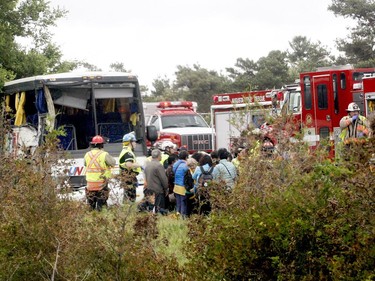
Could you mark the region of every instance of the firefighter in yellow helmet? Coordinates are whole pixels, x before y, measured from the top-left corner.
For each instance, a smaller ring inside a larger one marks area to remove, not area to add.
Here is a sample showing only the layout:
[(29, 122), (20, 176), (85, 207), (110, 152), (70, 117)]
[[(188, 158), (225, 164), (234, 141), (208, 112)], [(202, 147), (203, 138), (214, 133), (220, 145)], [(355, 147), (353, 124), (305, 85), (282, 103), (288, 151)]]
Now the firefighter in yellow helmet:
[(370, 132), (369, 129), (369, 122), (366, 117), (360, 115), (360, 107), (355, 103), (353, 102), (349, 104), (347, 109), (348, 115), (343, 117), (340, 121), (340, 127), (341, 129), (340, 138), (343, 144), (349, 145), (352, 143), (361, 141), (368, 137)]
[(100, 211), (105, 204), (106, 206), (109, 195), (108, 180), (112, 175), (111, 172), (111, 167), (116, 166), (116, 160), (107, 152), (103, 150), (104, 143), (104, 139), (100, 135), (94, 136), (90, 144), (92, 149), (84, 155), (84, 164), (86, 168), (86, 179), (87, 183), (86, 190), (86, 199), (92, 210), (96, 210)]
[(128, 133), (123, 136), (123, 148), (119, 156), (119, 165), (125, 182), (124, 187), (124, 200), (129, 200), (134, 203), (136, 199), (136, 191), (138, 184), (137, 176), (141, 171), (141, 165), (137, 161), (134, 151), (136, 147), (136, 139), (134, 133)]

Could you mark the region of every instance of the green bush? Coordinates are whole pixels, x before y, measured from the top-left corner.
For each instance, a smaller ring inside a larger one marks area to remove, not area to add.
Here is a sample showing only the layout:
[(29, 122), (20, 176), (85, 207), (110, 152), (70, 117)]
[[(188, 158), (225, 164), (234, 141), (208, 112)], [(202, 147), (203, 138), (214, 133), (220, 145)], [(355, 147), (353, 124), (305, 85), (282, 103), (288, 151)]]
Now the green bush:
[(375, 261), (374, 198), (375, 175), (369, 168), (370, 159), (375, 152), (374, 139), (349, 151), (349, 161), (334, 162), (327, 159), (327, 146), (322, 144), (322, 148), (312, 154), (304, 144), (282, 142), (273, 158), (265, 157), (255, 150), (241, 163), (240, 178), (232, 193), (222, 189), (220, 182), (208, 186), (212, 211), (208, 217), (195, 215), (185, 220), (173, 214), (165, 217), (146, 213), (138, 213), (134, 203), (111, 207), (100, 212), (93, 212), (84, 204), (59, 197), (58, 181), (52, 177), (51, 164), (57, 161), (58, 154), (53, 153), (55, 137), (50, 137), (45, 147), (41, 148), (33, 158), (18, 160), (2, 155), (0, 170), (0, 280), (269, 280), (371, 280), (375, 277), (374, 268)]
[[(310, 156), (290, 147), (293, 157), (286, 159), (266, 160), (259, 157), (253, 157), (242, 164), (246, 167), (234, 192), (226, 198), (228, 208), (214, 211), (210, 217), (201, 222), (191, 225), (194, 235), (191, 239), (189, 248), (193, 250), (190, 257), (190, 270), (194, 279), (215, 280), (370, 280), (374, 277), (375, 245), (373, 190), (375, 178), (373, 173), (369, 173), (368, 158), (357, 158), (357, 162), (343, 163), (339, 164), (328, 160), (323, 160), (316, 155)], [(372, 141), (367, 148), (367, 155), (372, 155), (374, 146)]]

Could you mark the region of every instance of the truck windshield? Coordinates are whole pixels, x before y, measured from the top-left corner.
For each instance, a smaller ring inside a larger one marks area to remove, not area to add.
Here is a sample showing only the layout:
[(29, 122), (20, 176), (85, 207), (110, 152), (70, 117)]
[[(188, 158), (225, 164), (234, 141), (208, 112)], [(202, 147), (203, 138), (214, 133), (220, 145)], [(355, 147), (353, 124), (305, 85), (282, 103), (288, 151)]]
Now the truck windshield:
[(301, 93), (298, 91), (292, 91), (286, 93), (286, 98), (282, 109), (282, 113), (284, 114), (299, 113), (301, 110)]
[(176, 115), (162, 116), (161, 118), (162, 126), (165, 130), (167, 128), (180, 127), (209, 127), (208, 125), (203, 118), (199, 115), (185, 114), (187, 115)]

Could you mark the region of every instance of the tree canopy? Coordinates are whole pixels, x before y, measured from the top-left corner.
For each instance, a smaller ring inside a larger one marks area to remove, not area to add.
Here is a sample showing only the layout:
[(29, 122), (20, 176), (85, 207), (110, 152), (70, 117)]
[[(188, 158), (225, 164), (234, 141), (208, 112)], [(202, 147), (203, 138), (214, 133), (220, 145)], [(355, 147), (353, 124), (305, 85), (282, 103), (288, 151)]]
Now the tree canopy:
[[(151, 91), (151, 95), (144, 98), (151, 101), (166, 99), (173, 100), (193, 100), (198, 102), (199, 106), (198, 111), (207, 112), (211, 103), (211, 96), (216, 93), (237, 92), (280, 87), (297, 79), (299, 73), (316, 69), (317, 67), (350, 63), (357, 66), (375, 66), (375, 0), (333, 0), (327, 8), (337, 16), (351, 19), (357, 24), (349, 30), (348, 37), (336, 39), (337, 49), (343, 53), (338, 57), (333, 56), (330, 50), (319, 41), (313, 42), (305, 36), (301, 35), (293, 37), (287, 50), (272, 50), (267, 55), (255, 60), (248, 58), (237, 58), (233, 66), (226, 67), (224, 71), (210, 70), (202, 67), (198, 64), (182, 66), (178, 64), (174, 80), (159, 77), (154, 80), (153, 85), (155, 89)], [(63, 52), (52, 41), (50, 27), (55, 26), (57, 20), (65, 16), (68, 11), (58, 8), (52, 7), (47, 0), (0, 0), (0, 89), (4, 82), (12, 79), (41, 74), (69, 71), (80, 66), (92, 71), (101, 69), (88, 62), (78, 61), (62, 61)], [(111, 69), (117, 71), (126, 71), (125, 63), (116, 62), (109, 65)], [(142, 85), (142, 92), (148, 92), (147, 87)], [(26, 47), (19, 42), (28, 42)]]
[(337, 44), (338, 50), (345, 53), (345, 59), (341, 58), (343, 61), (347, 60), (347, 63), (356, 64), (360, 66), (374, 66), (375, 62), (375, 0), (332, 0), (332, 4), (327, 8), (330, 10), (337, 16), (342, 16), (345, 18), (352, 18), (357, 24), (349, 30), (351, 31), (347, 38), (343, 38), (337, 39)]
[[(53, 72), (59, 72), (69, 70), (77, 66), (75, 62), (62, 61), (62, 52), (51, 40), (52, 35), (49, 28), (55, 25), (56, 21), (67, 13), (64, 9), (50, 7), (50, 2), (43, 0), (0, 0), (0, 87), (7, 81), (12, 79)], [(19, 43), (21, 39), (28, 42), (26, 47)]]

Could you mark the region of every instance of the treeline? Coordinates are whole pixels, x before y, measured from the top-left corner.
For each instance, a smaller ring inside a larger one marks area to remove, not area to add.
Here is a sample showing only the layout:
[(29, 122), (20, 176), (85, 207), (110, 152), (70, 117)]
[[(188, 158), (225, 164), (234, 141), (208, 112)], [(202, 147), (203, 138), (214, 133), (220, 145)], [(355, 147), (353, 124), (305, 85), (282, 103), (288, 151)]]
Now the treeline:
[[(341, 1), (333, 0), (327, 8), (336, 15), (354, 20), (355, 26), (349, 29), (349, 35), (345, 38), (334, 38), (339, 56), (331, 55), (337, 51), (330, 50), (319, 42), (312, 42), (304, 35), (295, 36), (289, 43), (289, 48), (285, 50), (274, 50), (255, 61), (248, 58), (238, 58), (233, 67), (229, 66), (224, 70), (209, 70), (199, 65), (179, 65), (175, 73), (177, 78), (173, 81), (166, 77), (157, 77), (153, 83), (154, 90), (151, 90), (151, 95), (144, 96), (146, 101), (171, 100), (193, 100), (198, 102), (200, 112), (208, 112), (212, 94), (218, 93), (244, 91), (260, 89), (278, 88), (295, 80), (300, 72), (313, 70), (318, 67), (349, 64), (357, 66), (375, 66), (375, 3), (371, 0), (354, 1), (349, 0)], [(50, 2), (43, 0), (32, 1), (16, 0), (0, 0), (0, 91), (5, 81), (36, 75), (70, 71), (80, 67), (90, 70), (101, 70), (96, 66), (84, 61), (66, 61), (62, 59), (63, 54), (59, 47), (53, 43), (50, 27), (54, 26), (57, 20), (65, 16), (68, 11), (58, 8), (51, 7)], [(118, 71), (125, 71), (129, 69), (126, 63), (116, 62), (110, 64), (110, 69)], [(27, 48), (19, 43), (18, 37), (29, 42)], [(149, 93), (150, 89), (143, 86), (143, 93)], [(251, 53), (251, 46), (249, 46), (249, 57)]]

